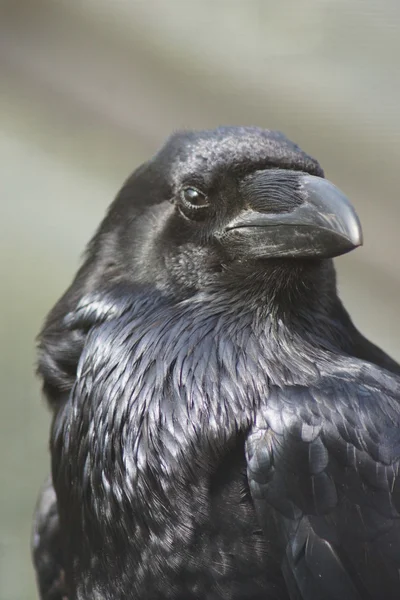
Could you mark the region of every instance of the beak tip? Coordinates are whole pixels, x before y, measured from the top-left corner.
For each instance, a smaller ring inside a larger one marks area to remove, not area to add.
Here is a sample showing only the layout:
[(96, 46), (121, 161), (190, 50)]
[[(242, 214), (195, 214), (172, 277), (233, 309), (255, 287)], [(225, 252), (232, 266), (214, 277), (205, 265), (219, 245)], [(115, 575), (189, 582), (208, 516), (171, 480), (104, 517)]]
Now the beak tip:
[(303, 177), (303, 186), (307, 192), (308, 198), (315, 206), (329, 206), (329, 212), (335, 214), (334, 222), (338, 224), (338, 233), (344, 235), (347, 239), (350, 246), (349, 251), (354, 249), (363, 245), (363, 236), (361, 224), (353, 206), (343, 192), (327, 179), (309, 175), (308, 174)]
[(361, 225), (359, 220), (356, 214), (354, 212), (354, 218), (349, 225), (349, 239), (352, 244), (355, 248), (362, 246), (364, 242), (363, 237), (363, 233)]

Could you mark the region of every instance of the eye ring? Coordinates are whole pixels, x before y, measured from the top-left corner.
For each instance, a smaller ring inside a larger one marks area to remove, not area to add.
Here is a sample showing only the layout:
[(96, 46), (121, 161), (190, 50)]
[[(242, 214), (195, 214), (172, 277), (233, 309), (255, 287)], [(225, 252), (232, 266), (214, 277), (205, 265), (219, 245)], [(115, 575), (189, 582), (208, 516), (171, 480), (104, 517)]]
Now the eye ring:
[(209, 202), (206, 195), (204, 193), (192, 186), (187, 186), (181, 190), (181, 199), (184, 204), (191, 209), (204, 208), (209, 206)]

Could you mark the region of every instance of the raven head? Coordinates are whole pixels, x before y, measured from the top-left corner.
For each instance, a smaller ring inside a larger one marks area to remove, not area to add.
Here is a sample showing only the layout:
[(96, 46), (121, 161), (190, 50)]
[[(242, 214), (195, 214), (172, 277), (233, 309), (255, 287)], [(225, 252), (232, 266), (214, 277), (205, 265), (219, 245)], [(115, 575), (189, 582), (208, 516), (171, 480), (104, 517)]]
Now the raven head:
[(147, 252), (138, 251), (136, 273), (148, 262), (145, 272), (150, 274), (157, 256), (162, 258), (167, 271), (183, 274), (182, 281), (186, 285), (193, 277), (189, 271), (200, 273), (205, 257), (208, 267), (245, 261), (251, 270), (251, 263), (263, 261), (270, 259), (317, 259), (334, 257), (352, 250), (362, 243), (361, 227), (356, 213), (345, 195), (324, 177), (320, 165), (279, 132), (250, 128), (225, 127), (210, 131), (178, 133), (171, 137), (161, 151), (138, 173), (138, 181), (147, 182), (150, 221), (137, 220), (134, 238), (145, 236), (147, 242), (141, 245)]
[[(362, 244), (361, 227), (356, 213), (344, 194), (324, 178), (317, 165), (280, 134), (247, 128), (225, 128), (196, 135), (186, 134), (173, 138), (161, 154), (171, 155), (172, 201), (175, 206), (174, 225), (182, 232), (187, 231), (191, 239), (217, 241), (231, 258), (330, 258), (347, 252)], [(177, 153), (169, 151), (170, 146), (177, 148)]]
[(326, 180), (319, 164), (279, 132), (247, 127), (222, 127), (215, 130), (179, 132), (172, 136), (158, 153), (131, 176), (121, 190), (89, 248), (90, 284), (98, 276), (99, 282), (122, 280), (149, 285), (171, 292), (174, 297), (185, 295), (188, 290), (200, 290), (223, 269), (239, 275), (282, 270), (282, 265), (289, 264), (291, 274), (295, 260), (298, 272), (305, 259), (322, 259), (344, 254), (362, 243), (361, 227), (355, 212), (348, 200), (335, 186)]

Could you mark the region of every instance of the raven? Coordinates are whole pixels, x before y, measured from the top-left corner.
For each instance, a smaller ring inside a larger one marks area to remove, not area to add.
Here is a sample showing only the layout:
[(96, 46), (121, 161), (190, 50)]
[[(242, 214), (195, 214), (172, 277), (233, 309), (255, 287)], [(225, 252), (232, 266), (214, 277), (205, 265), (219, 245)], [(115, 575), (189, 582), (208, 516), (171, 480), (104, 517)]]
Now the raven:
[(326, 179), (319, 164), (279, 132), (246, 127), (222, 127), (215, 130), (175, 133), (158, 153), (129, 177), (88, 247), (85, 260), (71, 286), (49, 314), (39, 338), (39, 371), (53, 414), (51, 437), (52, 478), (47, 482), (36, 511), (33, 539), (34, 559), (42, 599), (163, 600), (394, 600), (400, 596), (400, 492), (398, 474), (400, 459), (400, 366), (358, 332), (337, 296), (333, 258), (362, 244), (361, 228), (356, 213), (345, 196)]

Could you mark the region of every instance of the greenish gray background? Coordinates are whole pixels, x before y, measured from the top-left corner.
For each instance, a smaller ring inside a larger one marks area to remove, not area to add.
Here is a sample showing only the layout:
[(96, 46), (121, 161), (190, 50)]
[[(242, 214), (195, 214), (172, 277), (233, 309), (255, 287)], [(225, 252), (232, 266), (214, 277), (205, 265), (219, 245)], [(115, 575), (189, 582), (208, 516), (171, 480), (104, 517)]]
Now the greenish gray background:
[(366, 246), (337, 261), (341, 294), (358, 327), (396, 357), (400, 358), (398, 307), (400, 296), (398, 257), (400, 142), (400, 3), (395, 0), (115, 0), (0, 0), (0, 388), (0, 600), (32, 600), (37, 597), (29, 553), (30, 521), (38, 489), (49, 468), (47, 445), (49, 420), (34, 374), (35, 355), (34, 340), (46, 313), (68, 285), (77, 268), (82, 251), (120, 185), (133, 168), (152, 153), (172, 130), (184, 127), (204, 128), (225, 124), (248, 124), (280, 129), (320, 160), (328, 177), (351, 197), (363, 222)]

